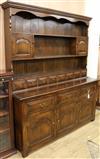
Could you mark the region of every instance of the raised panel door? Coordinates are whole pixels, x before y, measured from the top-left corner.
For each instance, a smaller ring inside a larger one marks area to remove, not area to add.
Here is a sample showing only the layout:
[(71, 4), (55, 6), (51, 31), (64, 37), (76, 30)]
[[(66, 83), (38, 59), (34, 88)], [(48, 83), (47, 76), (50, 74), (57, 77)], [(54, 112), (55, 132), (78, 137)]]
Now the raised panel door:
[(82, 88), (81, 91), (79, 99), (80, 103), (79, 106), (80, 104), (79, 109), (79, 123), (86, 122), (84, 121), (92, 120), (92, 119), (94, 116), (93, 112), (95, 112), (95, 104), (96, 100), (95, 102), (96, 92), (96, 85), (92, 85), (94, 86), (85, 86), (85, 88)]
[(57, 110), (57, 133), (58, 135), (64, 132), (66, 132), (72, 129), (76, 126), (77, 120), (77, 109), (76, 100), (74, 96), (74, 91), (69, 93), (64, 93), (60, 95), (60, 98), (61, 102), (60, 102), (58, 107)]
[(54, 136), (54, 127), (55, 123), (54, 119), (54, 115), (53, 111), (46, 111), (48, 112), (34, 113), (29, 116), (29, 121), (28, 136), (30, 145), (30, 149), (33, 146), (37, 146), (37, 143), (39, 148), (39, 145), (46, 143), (51, 140), (52, 140), (52, 139)]
[(31, 58), (34, 54), (34, 38), (31, 34), (17, 33), (13, 33), (12, 36), (12, 58), (16, 59), (17, 57), (17, 59), (24, 58)]
[(76, 54), (81, 55), (87, 55), (88, 51), (88, 38), (86, 37), (78, 37), (76, 41)]

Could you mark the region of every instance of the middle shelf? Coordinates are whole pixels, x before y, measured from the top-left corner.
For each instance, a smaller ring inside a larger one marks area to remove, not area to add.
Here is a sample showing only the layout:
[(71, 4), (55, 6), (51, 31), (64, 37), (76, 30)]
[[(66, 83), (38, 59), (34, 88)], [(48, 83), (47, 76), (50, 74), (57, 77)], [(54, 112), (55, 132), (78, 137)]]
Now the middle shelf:
[(8, 94), (0, 94), (0, 99), (7, 98), (8, 96)]
[(8, 111), (4, 110), (0, 110), (0, 117), (1, 117), (5, 116), (9, 114)]
[(39, 60), (44, 59), (55, 59), (68, 58), (73, 58), (77, 57), (75, 58), (80, 57), (87, 57), (87, 55), (73, 55), (75, 54), (71, 55), (70, 54), (68, 55), (61, 55), (49, 56), (37, 57), (37, 56), (26, 58), (28, 57), (19, 57), (21, 58), (16, 57), (12, 58), (12, 61), (21, 61), (25, 60), (26, 61), (33, 60), (37, 60), (41, 59)]

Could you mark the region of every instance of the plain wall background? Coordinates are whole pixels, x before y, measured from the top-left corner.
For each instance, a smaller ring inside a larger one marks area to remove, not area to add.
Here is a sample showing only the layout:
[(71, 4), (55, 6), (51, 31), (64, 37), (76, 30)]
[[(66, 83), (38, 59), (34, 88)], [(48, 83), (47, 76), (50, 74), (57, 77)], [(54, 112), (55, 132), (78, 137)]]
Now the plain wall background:
[(99, 67), (97, 66), (100, 66), (99, 46), (99, 42), (100, 28), (100, 17), (99, 19), (100, 11), (100, 1), (98, 0), (85, 0), (85, 15), (92, 17), (92, 19), (90, 23), (89, 30), (89, 40), (88, 55), (87, 70), (87, 75), (94, 78), (97, 78), (97, 76), (100, 76), (100, 71), (99, 71), (100, 69), (98, 69)]

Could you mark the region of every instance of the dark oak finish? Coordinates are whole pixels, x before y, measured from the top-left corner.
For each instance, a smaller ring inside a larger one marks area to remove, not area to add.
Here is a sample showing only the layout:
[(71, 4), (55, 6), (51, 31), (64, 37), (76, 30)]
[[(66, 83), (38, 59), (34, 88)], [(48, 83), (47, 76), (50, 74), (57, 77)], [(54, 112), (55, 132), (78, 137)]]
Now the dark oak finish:
[[(87, 44), (88, 40), (88, 26), (90, 18), (67, 13), (53, 10), (40, 8), (32, 6), (28, 6), (17, 3), (12, 2), (8, 2), (3, 4), (2, 6), (5, 12), (5, 28), (6, 50), (7, 54), (6, 59), (7, 69), (13, 71), (17, 74), (23, 74), (36, 72), (34, 74), (38, 73), (51, 72), (51, 70), (63, 72), (65, 68), (66, 73), (70, 68), (73, 73), (75, 69), (86, 69)], [(67, 59), (68, 55), (73, 56), (73, 58)], [(67, 64), (71, 62), (73, 64)], [(38, 67), (38, 63), (39, 65), (41, 67)], [(55, 69), (58, 68), (58, 70)], [(9, 18), (10, 15), (10, 20)]]
[(13, 115), (12, 98), (12, 79), (11, 81), (12, 77), (12, 74), (8, 72), (9, 73), (2, 71), (4, 72), (0, 72), (0, 158), (6, 158), (14, 154), (15, 153), (16, 153), (14, 146), (14, 137), (13, 120)]
[(100, 79), (98, 77), (97, 88), (97, 102), (96, 103), (97, 107), (96, 108), (100, 110)]
[(84, 81), (82, 80), (77, 80), (76, 84), (72, 81), (71, 85), (69, 87), (61, 86), (60, 84), (60, 89), (54, 87), (49, 89), (49, 93), (48, 90), (47, 92), (45, 87), (37, 91), (33, 89), (33, 90), (28, 91), (17, 93), (14, 94), (14, 104), (15, 112), (14, 110), (16, 133), (16, 144), (17, 148), (22, 152), (23, 157), (27, 156), (30, 152), (56, 139), (61, 136), (62, 136), (83, 125), (86, 123), (95, 119), (96, 93), (96, 81), (95, 81), (88, 79), (84, 79)]
[(87, 71), (86, 67), (87, 63), (88, 47), (88, 30), (89, 22), (91, 18), (74, 14), (72, 14), (55, 10), (42, 8), (18, 3), (11, 2), (7, 2), (1, 5), (4, 9), (5, 27), (6, 61), (6, 65), (8, 70), (14, 72), (13, 89), (14, 110), (15, 130), (16, 146), (21, 152), (23, 157), (25, 157), (32, 151), (66, 134), (90, 121), (95, 119), (96, 86), (96, 80), (91, 79), (87, 77)]

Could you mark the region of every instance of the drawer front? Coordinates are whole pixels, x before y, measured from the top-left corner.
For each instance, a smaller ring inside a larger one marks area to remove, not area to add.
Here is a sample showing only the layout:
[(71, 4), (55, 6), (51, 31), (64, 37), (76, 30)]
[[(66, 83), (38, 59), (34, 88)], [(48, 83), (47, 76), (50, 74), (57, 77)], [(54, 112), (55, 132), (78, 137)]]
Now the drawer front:
[(31, 113), (39, 111), (46, 111), (53, 108), (54, 104), (54, 99), (55, 101), (54, 97), (49, 96), (49, 97), (44, 96), (43, 99), (38, 99), (31, 101), (27, 103), (28, 111)]
[(70, 72), (66, 74), (66, 80), (69, 79), (73, 79), (74, 75), (74, 73), (72, 72)]
[(66, 80), (66, 78), (65, 74), (60, 74), (62, 75), (58, 75), (57, 78), (58, 78), (57, 81), (60, 82)]
[(74, 78), (79, 78), (80, 76), (80, 71), (76, 71), (75, 73), (74, 71)]
[(37, 85), (37, 79), (28, 79), (26, 80), (28, 87), (36, 87)]
[(82, 87), (81, 88), (80, 97), (87, 98), (88, 99), (92, 99), (93, 95), (94, 97), (96, 93), (96, 84), (92, 84), (94, 85), (89, 85)]
[(87, 73), (87, 71), (85, 70), (81, 70), (81, 74), (80, 72), (81, 76), (80, 74), (81, 77), (85, 77)]
[(38, 82), (39, 87), (40, 85), (44, 85), (48, 83), (48, 78), (46, 77), (39, 77)]
[(23, 79), (17, 79), (13, 81), (13, 88), (14, 92), (16, 90), (24, 89), (27, 88), (27, 84), (25, 80)]
[(52, 76), (49, 77), (49, 83), (51, 84), (52, 83), (56, 83), (57, 81), (57, 77), (52, 75)]
[(64, 92), (66, 93), (59, 94), (58, 101), (59, 104), (66, 103), (71, 103), (75, 101), (77, 99), (75, 98), (78, 94), (78, 89), (77, 91), (73, 91), (69, 93), (70, 92)]

